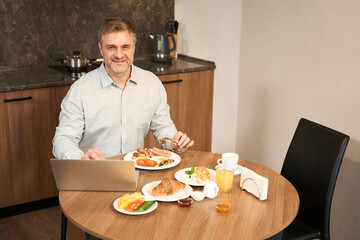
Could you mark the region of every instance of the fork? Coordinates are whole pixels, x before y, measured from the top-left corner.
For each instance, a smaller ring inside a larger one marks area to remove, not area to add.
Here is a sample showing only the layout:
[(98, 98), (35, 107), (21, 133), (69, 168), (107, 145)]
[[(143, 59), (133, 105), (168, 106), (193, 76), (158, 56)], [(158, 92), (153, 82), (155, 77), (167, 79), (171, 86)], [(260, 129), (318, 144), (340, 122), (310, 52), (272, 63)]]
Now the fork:
[(161, 142), (159, 143), (166, 144), (166, 141), (169, 140), (174, 143), (177, 144), (177, 142), (170, 138), (166, 137), (163, 138), (159, 140)]

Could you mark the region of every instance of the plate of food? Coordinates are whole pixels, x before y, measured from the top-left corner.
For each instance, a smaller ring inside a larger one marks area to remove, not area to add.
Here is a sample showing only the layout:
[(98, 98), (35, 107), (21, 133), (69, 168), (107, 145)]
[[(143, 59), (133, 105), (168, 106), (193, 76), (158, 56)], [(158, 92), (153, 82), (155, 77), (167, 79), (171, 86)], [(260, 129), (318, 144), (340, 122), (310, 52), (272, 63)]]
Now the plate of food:
[(192, 167), (190, 168), (185, 168), (180, 170), (175, 173), (175, 179), (186, 184), (193, 186), (205, 186), (206, 182), (212, 180), (210, 179), (215, 179), (215, 171), (211, 169), (204, 167)]
[(158, 204), (156, 200), (150, 196), (145, 196), (140, 193), (140, 192), (136, 192), (132, 194), (126, 194), (121, 197), (118, 198), (113, 202), (113, 206), (118, 212), (129, 215), (141, 215), (149, 213), (153, 211), (157, 208)]
[(143, 186), (142, 191), (143, 194), (148, 197), (151, 197), (158, 201), (168, 202), (172, 202), (177, 201), (180, 199), (186, 198), (190, 196), (193, 190), (192, 190), (191, 186), (187, 185), (187, 184), (170, 179), (166, 177), (164, 179), (152, 182), (149, 183)]
[(135, 161), (135, 167), (139, 169), (148, 170), (159, 170), (171, 168), (177, 165), (181, 162), (181, 158), (178, 154), (165, 150), (154, 147), (151, 149), (146, 149), (148, 148), (140, 149), (140, 148), (125, 155), (123, 160), (131, 160)]

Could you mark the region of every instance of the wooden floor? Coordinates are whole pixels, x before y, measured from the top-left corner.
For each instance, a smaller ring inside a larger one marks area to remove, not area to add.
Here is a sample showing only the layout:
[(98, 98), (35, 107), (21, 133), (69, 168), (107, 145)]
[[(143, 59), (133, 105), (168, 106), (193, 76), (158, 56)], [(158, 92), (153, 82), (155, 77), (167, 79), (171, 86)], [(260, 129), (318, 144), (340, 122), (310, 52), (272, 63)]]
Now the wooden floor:
[[(40, 240), (38, 239), (58, 240), (60, 239), (61, 227), (61, 212), (59, 206), (57, 206), (48, 208), (27, 213), (0, 219), (0, 240), (20, 240), (18, 239), (27, 240)], [(67, 240), (81, 240), (85, 239), (84, 232), (76, 227), (68, 220), (67, 233)]]

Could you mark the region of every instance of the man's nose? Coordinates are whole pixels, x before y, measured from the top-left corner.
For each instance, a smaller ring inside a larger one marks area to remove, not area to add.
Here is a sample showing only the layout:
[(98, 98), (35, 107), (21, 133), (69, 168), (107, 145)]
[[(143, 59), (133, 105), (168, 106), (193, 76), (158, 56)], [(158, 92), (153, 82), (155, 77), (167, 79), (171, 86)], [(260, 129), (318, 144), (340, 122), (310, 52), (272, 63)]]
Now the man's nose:
[(123, 56), (123, 50), (120, 48), (119, 47), (115, 53), (115, 57), (120, 58), (124, 57)]

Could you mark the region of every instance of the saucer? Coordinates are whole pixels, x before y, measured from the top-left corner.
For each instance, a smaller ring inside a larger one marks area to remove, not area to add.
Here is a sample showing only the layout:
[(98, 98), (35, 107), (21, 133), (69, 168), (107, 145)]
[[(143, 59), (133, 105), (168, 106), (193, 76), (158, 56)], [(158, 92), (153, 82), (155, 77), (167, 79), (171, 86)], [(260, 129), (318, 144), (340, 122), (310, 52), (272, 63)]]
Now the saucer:
[[(238, 164), (237, 164), (234, 171), (234, 176), (241, 174), (242, 166)], [(217, 165), (215, 168), (216, 170), (217, 166), (221, 166), (223, 165)]]
[(241, 174), (242, 166), (238, 164), (237, 164), (235, 168), (234, 175), (238, 175)]

